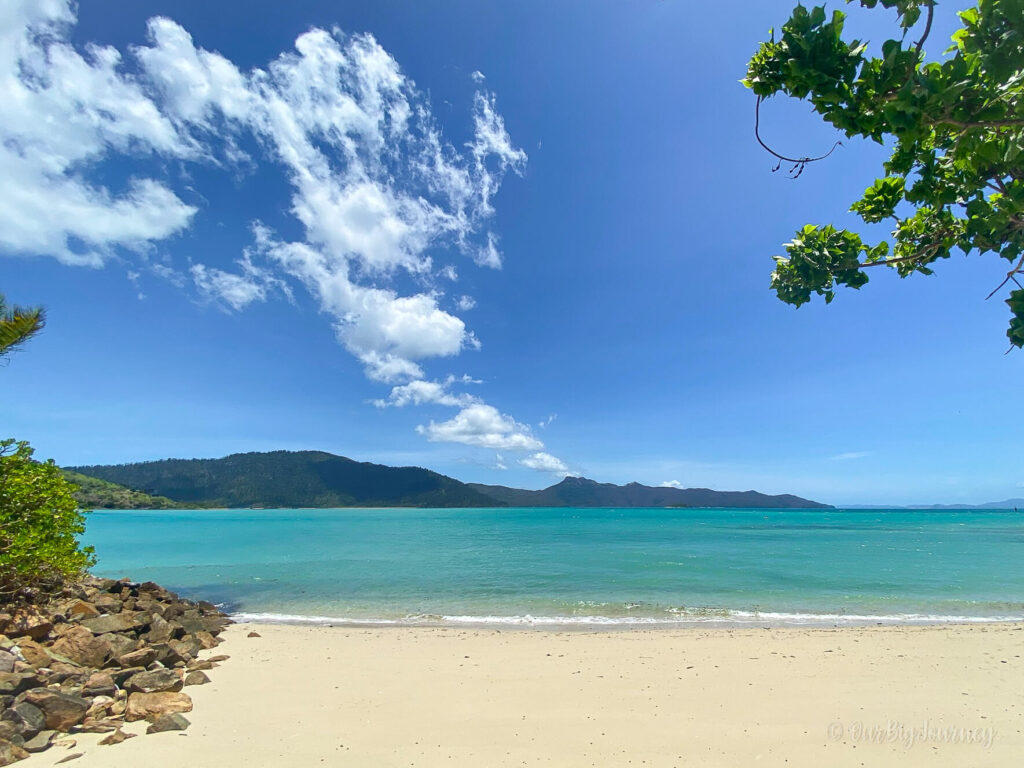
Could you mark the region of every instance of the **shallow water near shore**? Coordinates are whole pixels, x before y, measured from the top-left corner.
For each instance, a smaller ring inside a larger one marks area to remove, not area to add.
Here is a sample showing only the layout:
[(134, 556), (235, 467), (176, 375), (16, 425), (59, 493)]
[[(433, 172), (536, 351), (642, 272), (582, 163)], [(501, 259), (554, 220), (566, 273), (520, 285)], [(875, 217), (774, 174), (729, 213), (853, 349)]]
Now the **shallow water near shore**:
[(189, 597), (215, 601), (249, 620), (331, 624), (589, 627), (769, 624), (813, 625), (1024, 620), (1024, 514), (1004, 511), (632, 509), (409, 509), (98, 511), (89, 514), (84, 542), (97, 548), (96, 575), (156, 581)]

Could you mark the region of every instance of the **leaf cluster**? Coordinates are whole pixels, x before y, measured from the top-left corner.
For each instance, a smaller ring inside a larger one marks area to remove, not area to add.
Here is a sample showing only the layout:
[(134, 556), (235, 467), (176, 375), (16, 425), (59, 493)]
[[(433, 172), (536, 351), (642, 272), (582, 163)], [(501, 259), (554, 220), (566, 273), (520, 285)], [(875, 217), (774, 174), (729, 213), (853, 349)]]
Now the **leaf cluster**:
[(6, 439), (0, 441), (0, 602), (15, 601), (40, 592), (47, 592), (59, 586), (66, 580), (76, 577), (95, 562), (92, 547), (80, 547), (78, 537), (84, 530), (84, 517), (72, 496), (73, 486), (66, 482), (54, 461), (38, 462), (32, 459), (33, 451), (27, 443)]
[[(893, 147), (882, 174), (850, 208), (866, 223), (892, 222), (891, 240), (870, 245), (859, 234), (831, 227), (804, 226), (785, 247), (787, 256), (778, 256), (771, 283), (781, 300), (799, 306), (816, 293), (831, 302), (837, 284), (858, 288), (868, 281), (866, 267), (888, 265), (904, 277), (916, 272), (931, 274), (931, 264), (954, 253), (995, 253), (1012, 263), (1004, 285), (1024, 268), (1024, 0), (980, 0), (976, 6), (959, 13), (962, 23), (942, 61), (927, 61), (924, 49), (935, 11), (935, 0), (860, 0), (862, 7), (896, 9), (901, 37), (884, 41), (878, 55), (869, 55), (867, 43), (843, 38), (845, 15), (837, 10), (828, 16), (823, 7), (797, 7), (777, 35), (774, 30), (750, 60), (744, 84), (762, 101), (778, 94), (808, 100), (822, 118), (849, 137), (863, 137)], [(1007, 333), (1014, 347), (1024, 344), (1022, 302), (1010, 296), (1011, 326)], [(913, 29), (923, 27), (920, 37), (913, 41)]]

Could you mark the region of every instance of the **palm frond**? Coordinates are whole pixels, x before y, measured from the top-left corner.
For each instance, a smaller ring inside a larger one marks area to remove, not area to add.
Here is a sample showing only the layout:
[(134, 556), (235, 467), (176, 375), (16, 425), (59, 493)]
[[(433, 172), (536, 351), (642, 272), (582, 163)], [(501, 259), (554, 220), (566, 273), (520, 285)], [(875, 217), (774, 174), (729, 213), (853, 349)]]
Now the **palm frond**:
[(45, 325), (45, 311), (41, 308), (7, 307), (1, 295), (0, 298), (0, 357), (10, 353), (42, 330)]

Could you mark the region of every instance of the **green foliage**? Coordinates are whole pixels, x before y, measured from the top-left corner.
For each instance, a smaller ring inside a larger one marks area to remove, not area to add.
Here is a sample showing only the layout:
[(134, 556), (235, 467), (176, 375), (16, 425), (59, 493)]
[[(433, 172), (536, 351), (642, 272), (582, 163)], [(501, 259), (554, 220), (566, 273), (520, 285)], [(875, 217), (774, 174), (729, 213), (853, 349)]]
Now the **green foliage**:
[(190, 506), (162, 496), (153, 496), (140, 491), (133, 490), (121, 485), (67, 470), (62, 468), (61, 474), (74, 488), (73, 495), (79, 507), (83, 509), (182, 509)]
[(69, 468), (85, 475), (180, 501), (182, 506), (242, 508), (247, 507), (489, 507), (501, 504), (456, 480), (418, 467), (393, 467), (361, 462), (319, 451), (275, 452), (236, 454), (219, 459), (176, 459), (110, 466), (85, 466)]
[[(904, 277), (915, 272), (931, 274), (931, 265), (955, 251), (997, 254), (1012, 264), (1003, 284), (1015, 279), (1024, 266), (1024, 0), (984, 0), (959, 14), (964, 26), (955, 33), (949, 55), (940, 61), (927, 61), (923, 47), (931, 28), (935, 0), (859, 0), (865, 8), (895, 8), (902, 37), (885, 41), (878, 56), (869, 55), (865, 43), (843, 40), (844, 13), (798, 6), (776, 36), (774, 31), (749, 62), (745, 83), (761, 101), (779, 93), (809, 101), (819, 116), (847, 135), (867, 138), (893, 147), (883, 173), (851, 208), (865, 223), (893, 222), (891, 243), (865, 244), (859, 235), (831, 227), (804, 226), (785, 247), (787, 256), (777, 258), (771, 284), (781, 300), (799, 306), (816, 293), (831, 301), (836, 284), (860, 288), (869, 279), (863, 269), (888, 264)], [(1014, 346), (1024, 346), (1024, 302), (1016, 290), (1007, 302), (1013, 315), (1007, 335)], [(907, 40), (915, 24), (923, 28), (917, 42)]]
[(42, 330), (45, 324), (45, 314), (42, 308), (26, 308), (15, 306), (8, 307), (2, 294), (0, 294), (0, 358), (13, 351), (30, 338)]
[(13, 600), (24, 597), (34, 590), (46, 591), (60, 585), (64, 580), (76, 577), (95, 562), (91, 548), (80, 548), (77, 537), (84, 531), (84, 519), (72, 495), (72, 489), (52, 460), (40, 463), (32, 459), (33, 451), (27, 443), (0, 439), (0, 600)]

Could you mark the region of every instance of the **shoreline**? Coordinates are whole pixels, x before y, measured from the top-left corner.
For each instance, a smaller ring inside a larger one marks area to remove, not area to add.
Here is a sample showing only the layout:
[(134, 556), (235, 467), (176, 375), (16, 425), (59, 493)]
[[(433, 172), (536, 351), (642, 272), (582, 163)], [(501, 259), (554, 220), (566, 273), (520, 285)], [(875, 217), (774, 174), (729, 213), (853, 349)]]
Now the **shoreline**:
[(231, 619), (240, 624), (287, 626), (331, 627), (353, 629), (400, 629), (404, 628), (465, 629), (554, 632), (595, 631), (662, 631), (692, 629), (722, 630), (751, 629), (831, 629), (885, 627), (926, 627), (1024, 624), (1024, 616), (953, 616), (917, 614), (882, 615), (804, 614), (734, 611), (732, 616), (691, 617), (676, 619), (641, 617), (566, 616), (552, 617), (522, 615), (512, 616), (449, 616), (421, 615), (398, 618), (364, 618), (240, 611), (227, 613)]
[[(96, 747), (89, 736), (78, 737), (81, 768), (239, 764), (252, 768), (318, 765), (441, 766), (597, 765), (712, 766), (887, 766), (924, 762), (934, 766), (997, 766), (1013, 764), (1024, 747), (1024, 623), (929, 626), (633, 629), (622, 631), (518, 631), (473, 627), (337, 627), (248, 623), (229, 626), (219, 651), (231, 656), (210, 683), (196, 690), (191, 729), (183, 735), (157, 734), (111, 747)], [(27, 760), (26, 765), (53, 765), (68, 752), (55, 749)]]

